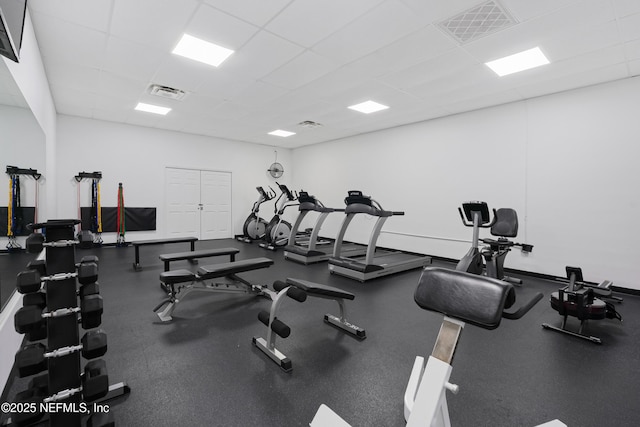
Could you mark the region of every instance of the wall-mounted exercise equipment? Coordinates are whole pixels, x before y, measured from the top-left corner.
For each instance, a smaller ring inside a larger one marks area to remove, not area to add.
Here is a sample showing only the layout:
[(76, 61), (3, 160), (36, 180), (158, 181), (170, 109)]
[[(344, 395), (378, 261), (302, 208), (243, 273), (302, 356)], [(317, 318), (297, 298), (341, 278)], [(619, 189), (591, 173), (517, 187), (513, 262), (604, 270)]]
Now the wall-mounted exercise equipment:
[(117, 212), (117, 222), (116, 227), (117, 237), (116, 246), (121, 247), (127, 246), (128, 244), (125, 240), (126, 227), (125, 222), (125, 209), (124, 202), (123, 187), (122, 183), (119, 183), (118, 191)]
[(102, 215), (100, 189), (100, 181), (102, 177), (102, 172), (81, 172), (73, 178), (77, 183), (77, 193), (78, 217), (82, 219), (80, 190), (81, 182), (85, 179), (91, 180), (91, 211), (90, 222), (88, 227), (81, 221), (78, 225), (77, 234), (81, 248), (90, 248), (94, 245), (101, 245), (103, 242), (101, 235), (102, 231)]
[(6, 247), (9, 251), (13, 251), (22, 249), (20, 244), (16, 241), (16, 236), (24, 233), (26, 223), (25, 212), (21, 204), (21, 189), (20, 176), (31, 176), (36, 182), (35, 187), (34, 222), (37, 221), (38, 193), (38, 181), (42, 176), (36, 169), (24, 169), (13, 166), (6, 166), (6, 172), (9, 176), (9, 193), (7, 209), (7, 232), (8, 242)]

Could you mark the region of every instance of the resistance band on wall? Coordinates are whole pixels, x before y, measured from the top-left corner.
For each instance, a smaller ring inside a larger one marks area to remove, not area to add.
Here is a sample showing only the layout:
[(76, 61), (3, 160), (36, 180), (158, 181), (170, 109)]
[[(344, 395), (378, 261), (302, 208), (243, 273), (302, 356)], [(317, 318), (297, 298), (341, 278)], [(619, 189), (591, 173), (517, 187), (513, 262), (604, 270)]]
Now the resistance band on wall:
[(9, 176), (9, 191), (7, 221), (7, 231), (8, 243), (6, 246), (9, 251), (21, 249), (21, 245), (17, 242), (16, 236), (23, 233), (26, 225), (24, 223), (23, 210), (21, 204), (21, 190), (20, 175), (32, 176), (36, 182), (35, 189), (35, 201), (34, 222), (37, 222), (38, 192), (38, 181), (42, 176), (34, 169), (23, 169), (12, 166), (7, 166), (6, 172)]
[(129, 244), (125, 241), (126, 226), (125, 225), (125, 209), (124, 202), (123, 187), (122, 183), (119, 183), (118, 193), (117, 212), (117, 221), (116, 228), (117, 236), (116, 247), (124, 247)]

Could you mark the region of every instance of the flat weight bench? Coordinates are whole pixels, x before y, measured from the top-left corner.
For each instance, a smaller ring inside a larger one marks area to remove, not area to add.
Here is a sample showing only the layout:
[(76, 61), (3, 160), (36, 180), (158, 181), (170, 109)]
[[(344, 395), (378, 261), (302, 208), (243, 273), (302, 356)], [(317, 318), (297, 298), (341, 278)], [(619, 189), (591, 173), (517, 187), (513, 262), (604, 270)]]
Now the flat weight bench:
[[(517, 309), (506, 310), (514, 305), (516, 297), (512, 284), (499, 280), (463, 272), (434, 267), (427, 267), (423, 271), (414, 295), (415, 303), (423, 309), (445, 315), (433, 350), (426, 363), (423, 357), (417, 356), (404, 394), (404, 412), (408, 427), (440, 427), (451, 426), (448, 409), (446, 391), (457, 393), (459, 386), (448, 383), (452, 370), (452, 362), (456, 346), (465, 323), (469, 323), (489, 330), (499, 327), (502, 318), (518, 319), (528, 312), (542, 297), (542, 293), (537, 293), (526, 303)], [(311, 427), (341, 427), (350, 425), (323, 403), (310, 423)], [(555, 419), (545, 426), (567, 426)]]
[(134, 271), (141, 271), (142, 267), (140, 263), (140, 247), (145, 246), (165, 244), (182, 243), (190, 243), (190, 247), (191, 251), (195, 251), (195, 242), (199, 239), (195, 237), (187, 237), (185, 238), (174, 238), (160, 239), (137, 241), (132, 243), (135, 249), (135, 260), (133, 264)]
[[(164, 323), (172, 320), (172, 314), (178, 304), (187, 295), (193, 291), (233, 293), (251, 294), (273, 298), (274, 293), (265, 286), (253, 284), (236, 275), (240, 273), (265, 268), (273, 265), (274, 261), (268, 258), (257, 258), (211, 265), (199, 267), (196, 273), (183, 269), (163, 272), (159, 275), (163, 288), (167, 289), (169, 297), (156, 306), (153, 310)], [(229, 279), (232, 283), (207, 283), (206, 281), (223, 277)]]
[(335, 300), (340, 308), (340, 315), (336, 316), (329, 314), (324, 315), (324, 321), (361, 340), (366, 338), (365, 330), (348, 322), (345, 317), (345, 307), (344, 300), (353, 300), (355, 296), (339, 289), (303, 280), (288, 278), (286, 282), (278, 281), (274, 282), (273, 287), (277, 294), (272, 299), (270, 311), (261, 311), (258, 316), (259, 320), (267, 326), (267, 338), (253, 337), (253, 344), (280, 366), (286, 372), (290, 372), (292, 368), (291, 360), (275, 348), (276, 336), (287, 338), (290, 334), (290, 328), (277, 317), (277, 312), (285, 297), (289, 297), (299, 302), (304, 302), (308, 296), (313, 297)]
[(229, 255), (231, 262), (235, 261), (235, 255), (241, 251), (236, 248), (229, 247), (227, 248), (207, 249), (201, 250), (167, 254), (163, 254), (159, 255), (160, 260), (164, 262), (164, 271), (166, 272), (170, 270), (170, 263), (173, 261), (187, 260), (191, 262), (201, 258)]

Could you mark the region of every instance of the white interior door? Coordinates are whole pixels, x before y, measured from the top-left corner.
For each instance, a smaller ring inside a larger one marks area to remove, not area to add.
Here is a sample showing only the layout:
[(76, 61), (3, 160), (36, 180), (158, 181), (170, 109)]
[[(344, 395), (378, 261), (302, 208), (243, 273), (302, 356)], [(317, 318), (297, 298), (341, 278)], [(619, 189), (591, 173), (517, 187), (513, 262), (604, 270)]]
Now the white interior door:
[(200, 239), (215, 239), (232, 237), (231, 222), (231, 173), (172, 168), (166, 168), (166, 191), (167, 237), (196, 237)]
[(232, 227), (231, 212), (231, 172), (201, 171), (201, 194), (200, 198), (201, 208), (201, 239), (216, 239), (229, 238), (233, 237), (231, 227)]

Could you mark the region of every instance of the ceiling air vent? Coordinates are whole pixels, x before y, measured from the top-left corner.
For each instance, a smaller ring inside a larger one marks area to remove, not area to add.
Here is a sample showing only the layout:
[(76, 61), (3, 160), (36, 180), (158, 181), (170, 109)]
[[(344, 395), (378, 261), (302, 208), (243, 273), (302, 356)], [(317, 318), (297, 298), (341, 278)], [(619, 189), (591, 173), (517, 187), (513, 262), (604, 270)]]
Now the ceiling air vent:
[(313, 121), (307, 120), (299, 123), (297, 124), (300, 126), (308, 128), (314, 128), (324, 126), (321, 124)]
[(438, 24), (441, 30), (461, 44), (465, 44), (518, 23), (499, 2), (495, 0), (490, 0), (469, 9)]
[(154, 84), (149, 87), (149, 93), (152, 95), (159, 96), (165, 98), (176, 100), (182, 100), (186, 94), (186, 92), (181, 90), (161, 85)]

